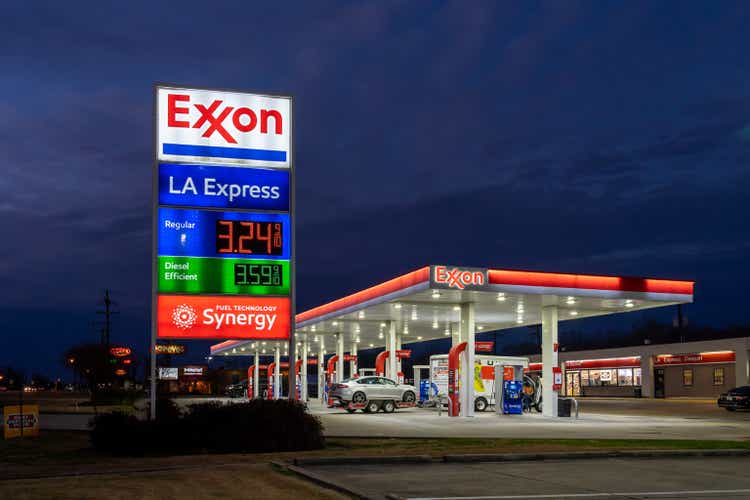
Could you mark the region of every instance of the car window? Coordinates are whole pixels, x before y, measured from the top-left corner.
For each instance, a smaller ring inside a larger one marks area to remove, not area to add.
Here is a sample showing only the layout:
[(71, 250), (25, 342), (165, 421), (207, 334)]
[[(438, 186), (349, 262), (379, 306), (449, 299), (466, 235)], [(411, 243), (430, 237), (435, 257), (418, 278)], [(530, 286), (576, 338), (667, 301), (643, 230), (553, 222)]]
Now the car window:
[(746, 395), (750, 395), (750, 386), (742, 386), (733, 390), (733, 392), (740, 394)]
[(389, 379), (384, 378), (380, 378), (380, 383), (386, 385), (391, 385), (393, 386), (397, 384), (393, 381)]
[(359, 379), (358, 384), (366, 385), (370, 385), (373, 384), (373, 379), (371, 378), (361, 378), (363, 379)]

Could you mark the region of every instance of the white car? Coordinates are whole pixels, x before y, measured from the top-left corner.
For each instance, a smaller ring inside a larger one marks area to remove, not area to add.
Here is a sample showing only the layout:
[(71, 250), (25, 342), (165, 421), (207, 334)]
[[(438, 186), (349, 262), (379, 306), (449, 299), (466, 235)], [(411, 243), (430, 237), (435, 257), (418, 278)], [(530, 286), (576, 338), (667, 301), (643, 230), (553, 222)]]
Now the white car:
[[(365, 413), (376, 412), (381, 409), (387, 413), (393, 412), (400, 402), (413, 404), (416, 400), (417, 390), (413, 385), (401, 384), (389, 378), (377, 376), (368, 376), (359, 378), (346, 380), (332, 384), (329, 394), (329, 398), (340, 401), (342, 406), (347, 407), (350, 402), (359, 405), (365, 405), (362, 409)], [(348, 412), (353, 413), (356, 409), (347, 408)]]

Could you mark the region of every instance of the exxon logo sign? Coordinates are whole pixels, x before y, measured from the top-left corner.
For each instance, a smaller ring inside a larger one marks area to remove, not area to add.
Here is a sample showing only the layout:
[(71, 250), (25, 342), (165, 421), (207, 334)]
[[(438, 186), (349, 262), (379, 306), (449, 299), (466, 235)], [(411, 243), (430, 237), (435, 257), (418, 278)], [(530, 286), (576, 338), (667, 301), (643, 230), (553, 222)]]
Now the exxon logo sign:
[(164, 87), (157, 87), (157, 109), (158, 159), (169, 161), (190, 159), (200, 161), (213, 160), (224, 163), (238, 163), (259, 166), (288, 167), (290, 162), (291, 146), (291, 98), (225, 91)]
[(444, 288), (460, 290), (484, 288), (487, 284), (487, 269), (465, 268), (438, 265), (432, 267), (431, 278), (431, 286), (434, 288)]

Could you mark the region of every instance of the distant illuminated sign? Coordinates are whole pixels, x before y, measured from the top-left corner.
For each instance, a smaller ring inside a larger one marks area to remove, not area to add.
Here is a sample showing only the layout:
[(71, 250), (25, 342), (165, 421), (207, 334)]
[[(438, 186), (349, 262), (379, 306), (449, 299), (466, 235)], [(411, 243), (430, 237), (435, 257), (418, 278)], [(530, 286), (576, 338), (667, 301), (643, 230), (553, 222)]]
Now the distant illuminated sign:
[(156, 344), (155, 349), (156, 354), (180, 355), (186, 353), (186, 346), (177, 344)]
[(204, 367), (200, 366), (185, 366), (182, 370), (183, 376), (189, 377), (194, 376), (203, 376), (205, 372)]
[(119, 357), (125, 357), (130, 355), (132, 351), (129, 347), (113, 347), (109, 349), (112, 356)]
[(177, 256), (231, 258), (262, 258), (274, 260), (279, 259), (288, 260), (290, 255), (290, 231), (289, 216), (285, 214), (251, 213), (245, 212), (222, 212), (198, 210), (159, 208), (159, 237), (158, 250), (159, 256)]
[(288, 170), (256, 169), (209, 165), (167, 164), (162, 162), (159, 166), (159, 204), (173, 206), (289, 211), (289, 174)]
[(123, 376), (127, 374), (127, 371), (123, 369), (119, 369), (115, 370), (115, 375), (119, 376)]
[(174, 367), (158, 367), (158, 379), (163, 380), (178, 380), (179, 376), (179, 372), (178, 368)]
[(487, 269), (454, 267), (450, 266), (437, 265), (430, 267), (430, 284), (431, 288), (439, 288), (460, 290), (469, 289), (474, 290), (487, 288), (488, 282), (488, 274)]

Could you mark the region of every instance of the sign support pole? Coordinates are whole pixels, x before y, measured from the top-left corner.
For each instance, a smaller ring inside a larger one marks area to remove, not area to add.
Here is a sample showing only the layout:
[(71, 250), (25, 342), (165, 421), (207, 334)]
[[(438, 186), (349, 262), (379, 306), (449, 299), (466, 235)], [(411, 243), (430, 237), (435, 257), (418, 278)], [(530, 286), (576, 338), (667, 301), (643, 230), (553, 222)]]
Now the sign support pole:
[(150, 420), (156, 420), (156, 394), (157, 386), (156, 382), (157, 374), (156, 346), (157, 328), (157, 297), (158, 275), (158, 164), (158, 118), (158, 92), (155, 88), (152, 101), (154, 136), (152, 170), (152, 223), (151, 294), (151, 333), (149, 350), (150, 370), (150, 409), (149, 416)]
[(297, 360), (296, 337), (296, 238), (295, 232), (296, 206), (296, 193), (295, 170), (296, 166), (294, 142), (294, 125), (293, 98), (290, 98), (290, 110), (289, 114), (291, 118), (290, 139), (289, 191), (289, 219), (291, 240), (290, 257), (290, 286), (289, 290), (290, 306), (290, 325), (288, 350), (290, 367), (288, 375), (289, 377), (289, 399), (293, 401), (297, 399), (296, 382), (296, 375), (292, 360)]

